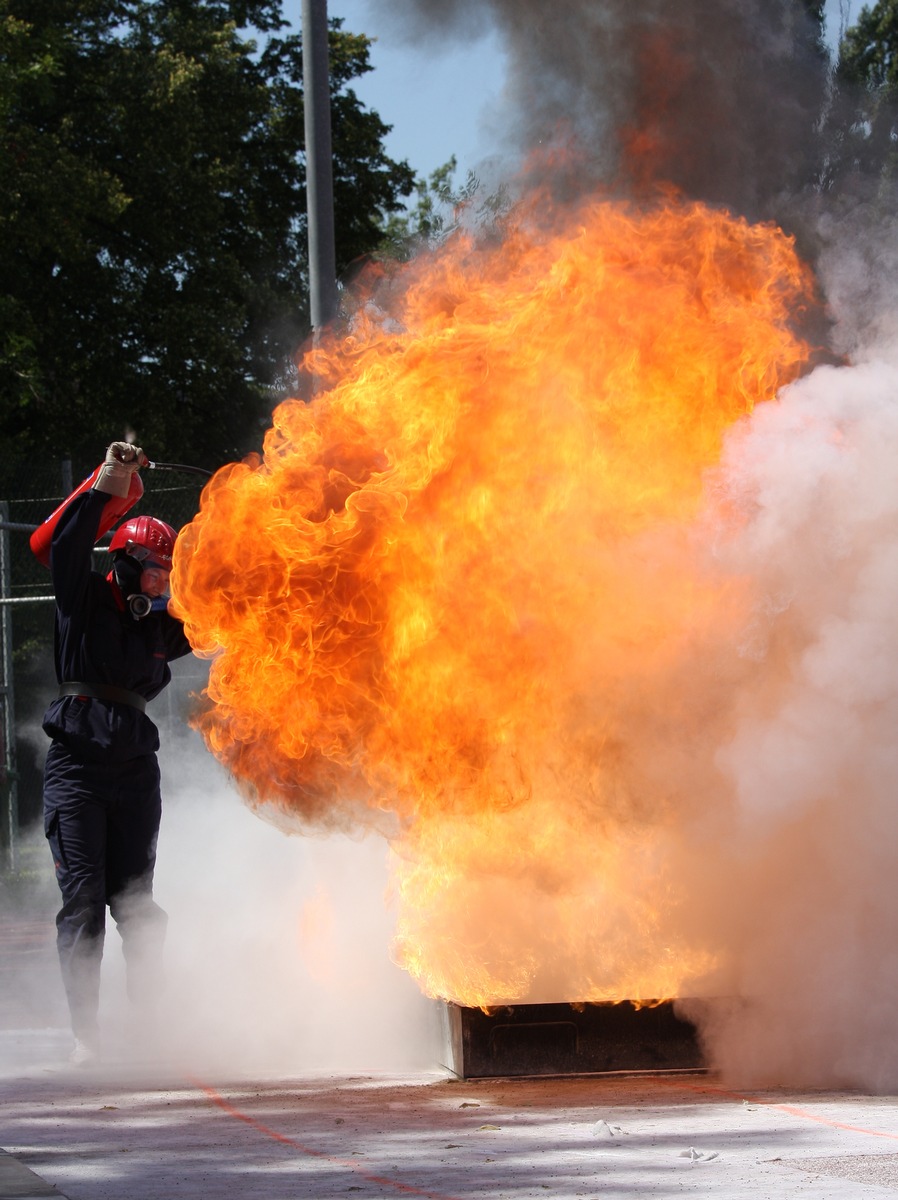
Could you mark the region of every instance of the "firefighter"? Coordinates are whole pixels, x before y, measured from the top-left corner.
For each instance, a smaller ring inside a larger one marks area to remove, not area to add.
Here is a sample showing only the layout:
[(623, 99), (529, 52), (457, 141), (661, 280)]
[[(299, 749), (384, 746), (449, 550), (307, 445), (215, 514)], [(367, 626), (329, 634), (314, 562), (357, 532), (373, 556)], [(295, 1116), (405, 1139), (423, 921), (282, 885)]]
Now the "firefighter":
[(124, 522), (111, 537), (112, 569), (107, 576), (91, 569), (92, 550), (102, 531), (103, 514), (134, 492), (134, 475), (147, 460), (141, 450), (127, 442), (113, 442), (90, 487), (79, 489), (52, 517), (49, 560), (56, 602), (55, 661), (59, 690), (44, 716), (43, 729), (51, 739), (44, 773), (44, 823), (62, 899), (57, 918), (57, 948), (75, 1042), (71, 1062), (88, 1066), (101, 1056), (98, 1017), (101, 963), (107, 906), (122, 938), (129, 1000), (149, 1008), (161, 985), (161, 954), (167, 916), (153, 899), (153, 879), (161, 809), (158, 730), (144, 709), (172, 678), (168, 662), (191, 652), (181, 623), (167, 611), (166, 595), (176, 532), (158, 518), (142, 516)]

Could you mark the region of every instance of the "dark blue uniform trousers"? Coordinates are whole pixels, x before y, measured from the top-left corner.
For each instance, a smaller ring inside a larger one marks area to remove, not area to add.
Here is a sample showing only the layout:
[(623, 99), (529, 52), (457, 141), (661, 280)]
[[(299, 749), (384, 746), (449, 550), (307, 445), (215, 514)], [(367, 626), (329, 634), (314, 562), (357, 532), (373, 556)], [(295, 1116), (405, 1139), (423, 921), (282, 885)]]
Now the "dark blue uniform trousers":
[(44, 782), (44, 822), (63, 902), (57, 917), (57, 946), (74, 1034), (87, 1041), (96, 1038), (100, 981), (107, 904), (123, 940), (129, 998), (136, 1003), (151, 1003), (161, 984), (162, 950), (167, 916), (153, 901), (153, 877), (161, 812), (160, 775), (155, 754), (117, 763), (82, 761), (57, 742), (52, 742), (47, 757)]

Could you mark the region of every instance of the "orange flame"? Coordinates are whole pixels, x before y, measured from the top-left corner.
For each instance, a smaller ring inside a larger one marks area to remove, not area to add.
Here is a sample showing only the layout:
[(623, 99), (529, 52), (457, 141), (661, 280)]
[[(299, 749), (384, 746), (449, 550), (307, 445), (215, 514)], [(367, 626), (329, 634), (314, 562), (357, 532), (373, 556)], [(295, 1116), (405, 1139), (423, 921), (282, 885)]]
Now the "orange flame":
[(395, 954), (427, 993), (474, 1005), (540, 998), (580, 1000), (669, 996), (714, 958), (709, 948), (687, 945), (670, 924), (683, 889), (667, 866), (678, 803), (639, 758), (640, 737), (659, 719), (657, 683), (697, 633), (720, 621), (728, 603), (688, 563), (688, 529), (728, 427), (796, 375), (809, 354), (789, 320), (813, 293), (808, 275), (782, 232), (673, 199), (642, 213), (608, 201), (592, 201), (565, 223), (536, 205), (488, 244), (463, 237), (360, 290), (349, 326), (308, 357), (324, 388), (311, 403), (288, 399), (275, 412), (261, 461), (227, 466), (206, 487), (200, 513), (178, 540), (172, 590), (194, 648), (212, 657), (207, 705), (197, 720), (208, 745), (267, 816), (289, 826), (378, 827), (392, 838), (397, 855), (399, 923)]

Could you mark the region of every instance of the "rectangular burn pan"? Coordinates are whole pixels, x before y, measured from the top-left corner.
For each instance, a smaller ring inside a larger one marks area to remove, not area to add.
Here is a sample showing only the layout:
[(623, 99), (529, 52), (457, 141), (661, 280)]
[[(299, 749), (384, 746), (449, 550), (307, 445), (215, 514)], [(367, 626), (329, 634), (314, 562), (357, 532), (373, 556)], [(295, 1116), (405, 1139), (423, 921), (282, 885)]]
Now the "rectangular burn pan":
[(698, 1071), (705, 1067), (694, 1024), (676, 1014), (672, 1000), (649, 1006), (624, 1001), (617, 1003), (558, 1003), (499, 1006), (487, 1012), (450, 1003), (445, 1006), (447, 1052), (451, 1061), (445, 1065), (460, 1078), (477, 1078), (631, 1072)]

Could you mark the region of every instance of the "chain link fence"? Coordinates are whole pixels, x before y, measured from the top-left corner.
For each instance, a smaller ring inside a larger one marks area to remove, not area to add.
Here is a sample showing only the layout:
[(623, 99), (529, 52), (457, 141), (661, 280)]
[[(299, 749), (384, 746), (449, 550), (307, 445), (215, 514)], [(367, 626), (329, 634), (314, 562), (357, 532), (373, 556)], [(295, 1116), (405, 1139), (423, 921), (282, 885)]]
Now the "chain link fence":
[[(40, 728), (43, 713), (56, 688), (53, 660), (53, 598), (49, 572), (33, 557), (28, 536), (90, 473), (97, 464), (73, 464), (64, 458), (56, 462), (6, 462), (0, 470), (0, 711), (0, 851), (6, 871), (21, 869), (18, 850), (21, 831), (35, 824), (41, 814), (43, 761), (48, 743)], [(205, 478), (183, 472), (143, 470), (144, 495), (128, 516), (144, 513), (159, 517), (178, 529), (195, 516)], [(95, 569), (106, 572), (112, 561), (103, 548), (105, 537), (95, 552)]]

